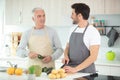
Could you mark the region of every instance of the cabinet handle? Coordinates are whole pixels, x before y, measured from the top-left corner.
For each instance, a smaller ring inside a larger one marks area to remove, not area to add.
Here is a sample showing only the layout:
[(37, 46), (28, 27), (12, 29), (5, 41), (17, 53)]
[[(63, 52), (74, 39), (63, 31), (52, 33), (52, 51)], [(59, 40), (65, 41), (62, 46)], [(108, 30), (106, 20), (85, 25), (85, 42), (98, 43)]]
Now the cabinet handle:
[(19, 22), (21, 25), (22, 21), (22, 11), (20, 11), (19, 18)]

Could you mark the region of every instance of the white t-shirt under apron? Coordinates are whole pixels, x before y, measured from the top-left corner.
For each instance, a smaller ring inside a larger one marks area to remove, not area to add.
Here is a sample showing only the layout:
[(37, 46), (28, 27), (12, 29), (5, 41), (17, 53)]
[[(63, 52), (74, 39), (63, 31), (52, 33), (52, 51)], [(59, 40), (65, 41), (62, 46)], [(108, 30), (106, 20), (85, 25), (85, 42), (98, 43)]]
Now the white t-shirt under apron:
[[(85, 32), (84, 36), (83, 39), (84, 37), (83, 41), (88, 49), (90, 49), (88, 48), (92, 45), (100, 45), (101, 41), (100, 33), (98, 31), (94, 26), (91, 25), (90, 24)], [(78, 26), (75, 26), (70, 29), (70, 30), (68, 42), (69, 42), (70, 37), (73, 31), (75, 32), (76, 33), (83, 33), (85, 29), (85, 27), (83, 28), (78, 27), (75, 31), (73, 30)]]

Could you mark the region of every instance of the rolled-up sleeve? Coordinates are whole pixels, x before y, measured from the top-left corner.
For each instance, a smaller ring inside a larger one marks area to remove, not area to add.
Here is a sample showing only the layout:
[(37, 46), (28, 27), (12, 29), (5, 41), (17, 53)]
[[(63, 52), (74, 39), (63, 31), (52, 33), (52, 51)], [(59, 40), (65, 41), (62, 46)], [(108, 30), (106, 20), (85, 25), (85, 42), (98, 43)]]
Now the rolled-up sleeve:
[(23, 57), (27, 57), (29, 52), (30, 51), (26, 49), (28, 41), (28, 33), (26, 32), (24, 33), (23, 33), (21, 38), (20, 43), (17, 49), (17, 53), (16, 51), (17, 56)]
[(53, 45), (54, 51), (52, 55), (50, 56), (52, 56), (52, 60), (55, 60), (59, 58), (63, 53), (63, 51), (61, 43), (56, 31), (54, 31), (53, 37), (52, 41), (53, 39)]

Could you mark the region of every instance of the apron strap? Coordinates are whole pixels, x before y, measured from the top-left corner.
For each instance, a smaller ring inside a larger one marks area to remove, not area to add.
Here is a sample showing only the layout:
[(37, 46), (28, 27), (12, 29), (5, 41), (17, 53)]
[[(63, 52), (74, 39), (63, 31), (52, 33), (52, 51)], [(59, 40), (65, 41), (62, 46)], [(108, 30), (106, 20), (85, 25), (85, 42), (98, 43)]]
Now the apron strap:
[(83, 33), (84, 36), (86, 30), (87, 30), (89, 23), (88, 23)]
[[(88, 27), (89, 23), (88, 23), (83, 33), (84, 34)], [(77, 26), (73, 31), (72, 33), (79, 27)]]
[(72, 33), (79, 27), (77, 26), (73, 31)]

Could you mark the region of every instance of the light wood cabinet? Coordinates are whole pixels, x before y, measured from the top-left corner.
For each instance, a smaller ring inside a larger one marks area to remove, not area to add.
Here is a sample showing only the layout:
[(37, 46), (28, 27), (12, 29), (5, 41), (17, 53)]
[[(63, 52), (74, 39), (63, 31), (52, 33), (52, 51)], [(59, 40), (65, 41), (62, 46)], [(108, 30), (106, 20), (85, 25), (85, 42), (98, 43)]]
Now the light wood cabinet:
[(105, 0), (105, 14), (120, 14), (120, 0)]
[(120, 70), (119, 72), (120, 68), (119, 66), (114, 66), (116, 67), (110, 67), (110, 74), (113, 76), (120, 76)]
[(11, 25), (15, 25), (18, 24), (16, 25), (20, 24), (22, 19), (21, 18), (22, 15), (21, 10), (21, 6), (22, 8), (21, 4), (21, 0), (6, 0), (5, 7), (5, 24), (9, 25), (13, 24)]
[(102, 75), (115, 76), (120, 76), (120, 72), (119, 69), (120, 71), (120, 66), (108, 65), (103, 65), (99, 64), (101, 65), (97, 64), (95, 65), (96, 67), (96, 71), (98, 71), (98, 73)]
[(96, 66), (96, 70), (99, 74), (104, 75), (110, 75), (110, 67), (109, 66), (99, 65), (94, 65)]
[(61, 25), (65, 25), (63, 24), (64, 22), (63, 18), (64, 14), (63, 9), (61, 9), (66, 7), (63, 6), (65, 1), (57, 0), (58, 1), (54, 0), (47, 1), (43, 0), (6, 0), (6, 24), (9, 25), (20, 25), (18, 24), (27, 25), (34, 25), (33, 21), (32, 20), (32, 9), (36, 7), (41, 7), (45, 10), (46, 16), (46, 24), (52, 26)]
[[(44, 0), (6, 0), (5, 13), (6, 13), (5, 16), (5, 23), (11, 25), (17, 25), (21, 24), (26, 25), (32, 25), (34, 24), (32, 20), (32, 12), (31, 12), (34, 7), (38, 7), (39, 6), (43, 8), (45, 10), (46, 14), (46, 25), (55, 26), (60, 25), (58, 26), (62, 26), (71, 25), (72, 21), (70, 18), (71, 17), (71, 13), (72, 9), (71, 10), (71, 5), (75, 3), (87, 3), (85, 4), (89, 5), (90, 9), (91, 9), (91, 13), (89, 14), (120, 14), (120, 4), (119, 6), (120, 0), (56, 0), (58, 1), (54, 0), (46, 0), (48, 1)], [(113, 6), (115, 7), (112, 7)]]

